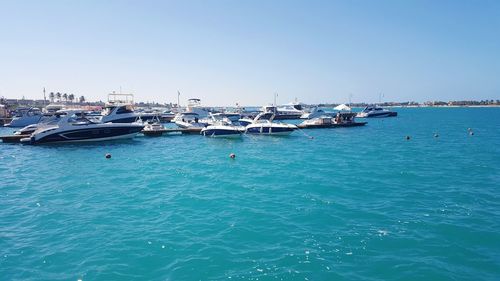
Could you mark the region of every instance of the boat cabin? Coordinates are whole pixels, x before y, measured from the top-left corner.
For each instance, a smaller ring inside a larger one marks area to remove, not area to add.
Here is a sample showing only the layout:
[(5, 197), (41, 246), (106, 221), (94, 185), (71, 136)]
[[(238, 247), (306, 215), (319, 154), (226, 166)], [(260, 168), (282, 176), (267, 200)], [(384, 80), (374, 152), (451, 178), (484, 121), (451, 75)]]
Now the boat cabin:
[(338, 124), (343, 123), (351, 123), (355, 122), (355, 116), (356, 118), (357, 113), (351, 112), (339, 112), (335, 115), (334, 120), (334, 122)]

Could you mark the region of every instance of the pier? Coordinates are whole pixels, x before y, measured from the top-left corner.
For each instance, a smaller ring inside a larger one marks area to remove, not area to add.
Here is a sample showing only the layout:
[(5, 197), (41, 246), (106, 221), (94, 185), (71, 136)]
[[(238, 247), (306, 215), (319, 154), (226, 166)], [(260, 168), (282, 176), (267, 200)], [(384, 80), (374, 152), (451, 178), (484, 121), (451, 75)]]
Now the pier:
[(197, 127), (193, 128), (166, 128), (159, 130), (155, 130), (151, 131), (147, 130), (143, 130), (140, 132), (147, 136), (160, 136), (164, 134), (173, 133), (192, 134), (200, 134), (200, 133), (202, 129), (201, 127)]
[(1, 139), (3, 143), (20, 143), (20, 140), (23, 138), (28, 138), (31, 136), (29, 135), (9, 135), (7, 136), (0, 136), (0, 141)]

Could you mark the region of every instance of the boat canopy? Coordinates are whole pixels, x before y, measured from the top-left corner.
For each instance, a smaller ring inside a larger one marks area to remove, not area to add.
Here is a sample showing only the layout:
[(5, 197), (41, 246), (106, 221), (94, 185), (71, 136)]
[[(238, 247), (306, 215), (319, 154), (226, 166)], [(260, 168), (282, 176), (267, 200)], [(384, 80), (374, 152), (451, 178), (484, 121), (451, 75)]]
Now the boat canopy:
[(352, 109), (348, 106), (346, 104), (342, 104), (337, 106), (333, 109), (335, 110), (342, 111), (351, 111)]

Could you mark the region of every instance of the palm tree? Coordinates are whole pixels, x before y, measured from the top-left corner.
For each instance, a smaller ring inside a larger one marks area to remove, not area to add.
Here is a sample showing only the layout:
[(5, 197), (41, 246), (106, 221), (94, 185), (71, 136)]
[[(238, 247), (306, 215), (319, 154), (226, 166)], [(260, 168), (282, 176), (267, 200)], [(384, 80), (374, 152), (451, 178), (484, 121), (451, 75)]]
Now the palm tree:
[(50, 92), (49, 97), (49, 98), (52, 104), (54, 101), (55, 96), (54, 92)]
[(84, 96), (80, 96), (79, 101), (80, 103), (84, 103), (85, 101), (85, 97)]
[(59, 92), (57, 92), (56, 95), (58, 102), (62, 101), (61, 100), (61, 93)]
[(75, 98), (73, 94), (69, 94), (68, 96), (68, 100), (69, 99), (72, 104)]
[(67, 93), (64, 93), (62, 96), (65, 102), (67, 102), (68, 97)]

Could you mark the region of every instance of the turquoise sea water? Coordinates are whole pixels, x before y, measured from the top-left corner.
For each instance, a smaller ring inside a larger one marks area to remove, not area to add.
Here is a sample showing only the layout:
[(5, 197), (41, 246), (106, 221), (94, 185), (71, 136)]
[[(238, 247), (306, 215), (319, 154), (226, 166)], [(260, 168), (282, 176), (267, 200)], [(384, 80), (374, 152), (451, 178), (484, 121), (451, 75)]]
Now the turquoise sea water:
[[(76, 145), (34, 146), (0, 144), (0, 280), (436, 280), (500, 280), (500, 108), (400, 108), (398, 118), (368, 119), (368, 126), (358, 128), (304, 130), (310, 139), (299, 131), (288, 137), (244, 137), (240, 140), (212, 139), (199, 136), (166, 136), (158, 138), (138, 137), (130, 141)], [(238, 156), (233, 161), (228, 156), (232, 151)], [(1, 128), (0, 134), (6, 134), (12, 130)], [(112, 159), (105, 159), (105, 153), (112, 153)], [(469, 135), (467, 128), (472, 128), (474, 135)]]

